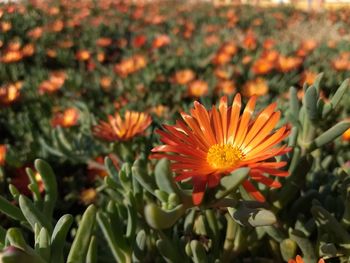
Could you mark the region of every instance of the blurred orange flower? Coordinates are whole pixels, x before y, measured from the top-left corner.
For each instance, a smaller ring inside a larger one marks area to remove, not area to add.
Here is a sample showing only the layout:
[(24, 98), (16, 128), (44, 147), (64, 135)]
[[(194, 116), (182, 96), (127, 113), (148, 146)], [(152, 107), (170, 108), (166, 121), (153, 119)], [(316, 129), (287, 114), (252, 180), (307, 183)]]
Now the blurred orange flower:
[(275, 45), (276, 43), (274, 39), (268, 38), (270, 39), (266, 39), (263, 43), (263, 48), (267, 50), (272, 49)]
[(48, 30), (52, 32), (61, 32), (63, 30), (64, 26), (64, 25), (63, 21), (59, 20), (54, 21), (51, 25), (50, 23), (48, 26)]
[(37, 39), (41, 38), (42, 35), (44, 30), (43, 29), (42, 27), (36, 27), (34, 28), (27, 33), (27, 36), (31, 38), (36, 40)]
[(3, 166), (5, 164), (6, 156), (7, 149), (6, 145), (0, 145), (0, 166)]
[(65, 72), (61, 71), (55, 71), (50, 73), (49, 79), (44, 81), (40, 84), (38, 88), (39, 94), (43, 94), (48, 93), (52, 94), (53, 93), (60, 89), (63, 85), (67, 77)]
[[(297, 255), (295, 259), (292, 259), (288, 260), (288, 263), (304, 263), (304, 261), (301, 256)], [(321, 258), (321, 259), (318, 260), (318, 263), (325, 263), (325, 260)]]
[(151, 108), (151, 112), (155, 114), (159, 117), (164, 117), (164, 116), (169, 110), (169, 108), (163, 105), (158, 105), (156, 106), (155, 106)]
[(260, 77), (253, 80), (247, 81), (243, 87), (242, 94), (243, 96), (250, 97), (254, 95), (258, 96), (262, 96), (267, 94), (269, 90), (269, 88), (267, 82), (264, 78), (260, 78)]
[(230, 78), (232, 74), (231, 74), (230, 70), (222, 67), (216, 67), (214, 71), (215, 76), (220, 79), (224, 79), (222, 80), (228, 79)]
[(57, 51), (54, 49), (50, 49), (52, 48), (46, 50), (46, 52), (47, 56), (51, 58), (55, 58), (57, 55)]
[(101, 88), (105, 91), (108, 91), (110, 89), (112, 82), (112, 78), (108, 76), (104, 76), (100, 77), (100, 84)]
[(115, 113), (114, 115), (108, 115), (108, 122), (102, 121), (97, 125), (93, 127), (93, 132), (95, 136), (108, 141), (127, 141), (138, 135), (142, 134), (148, 127), (151, 124), (152, 120), (149, 114), (145, 113), (141, 113), (132, 111), (126, 111), (123, 119), (119, 113)]
[(8, 22), (4, 21), (0, 23), (0, 29), (3, 33), (7, 32), (11, 30), (12, 26), (11, 22)]
[(147, 65), (147, 61), (145, 57), (141, 55), (134, 55), (133, 57), (124, 59), (119, 63), (114, 66), (114, 70), (118, 75), (122, 77), (126, 77), (131, 74), (134, 73), (143, 68)]
[(175, 83), (179, 84), (180, 85), (184, 85), (192, 81), (195, 77), (195, 72), (190, 69), (183, 69), (185, 70), (180, 70), (175, 73), (174, 78)]
[(270, 73), (274, 68), (274, 63), (268, 60), (263, 58), (258, 58), (253, 64), (251, 68), (253, 73), (257, 75), (262, 75)]
[(233, 94), (236, 90), (236, 86), (234, 82), (230, 80), (221, 80), (217, 83), (215, 91), (219, 93), (221, 92), (226, 95), (230, 95)]
[(302, 64), (302, 59), (298, 57), (287, 57), (280, 55), (277, 62), (277, 66), (278, 70), (285, 73), (296, 69)]
[(16, 82), (11, 84), (7, 84), (3, 86), (0, 87), (0, 104), (6, 106), (10, 105), (19, 99), (20, 95), (20, 91), (22, 87), (23, 83), (24, 82), (18, 81)]
[(296, 53), (298, 55), (296, 56), (304, 57), (306, 56), (317, 47), (317, 42), (315, 40), (311, 39), (307, 40), (304, 40), (300, 45)]
[(350, 70), (350, 56), (349, 54), (344, 52), (345, 53), (342, 53), (337, 57), (332, 60), (331, 64), (333, 68), (337, 71), (345, 71)]
[(74, 42), (70, 40), (62, 40), (58, 42), (58, 47), (65, 49), (68, 49), (74, 46)]
[(194, 97), (198, 98), (202, 96), (204, 96), (208, 94), (208, 83), (202, 80), (194, 80), (188, 84), (188, 89), (187, 89), (189, 97)]
[(343, 133), (342, 138), (344, 141), (350, 141), (350, 128), (348, 129)]
[(85, 205), (86, 206), (91, 204), (95, 202), (97, 197), (97, 193), (95, 189), (93, 188), (86, 188), (88, 189), (83, 189), (80, 193), (80, 199), (81, 203)]
[(222, 52), (218, 52), (218, 54), (217, 52), (213, 59), (213, 64), (218, 65), (224, 65), (231, 61), (232, 57), (232, 56), (226, 53)]
[(276, 102), (263, 109), (255, 119), (251, 119), (255, 107), (256, 97), (252, 97), (248, 102), (241, 116), (241, 96), (237, 94), (230, 108), (227, 103), (227, 97), (222, 97), (218, 108), (213, 106), (211, 110), (207, 110), (199, 102), (195, 102), (191, 114), (181, 113), (182, 119), (172, 126), (163, 124), (164, 130), (157, 130), (164, 145), (158, 146), (152, 149), (152, 157), (157, 159), (166, 158), (172, 161), (171, 168), (177, 174), (176, 181), (181, 181), (191, 178), (193, 186), (192, 200), (195, 205), (201, 204), (207, 187), (211, 188), (218, 185), (222, 177), (241, 167), (251, 167), (249, 179), (243, 182), (243, 186), (256, 200), (265, 201), (264, 196), (256, 189), (251, 180), (259, 182), (271, 187), (282, 187), (279, 182), (266, 176), (268, 174), (280, 177), (288, 176), (288, 172), (279, 169), (287, 164), (283, 161), (274, 161), (275, 156), (282, 155), (290, 150), (285, 146), (277, 147), (276, 145), (289, 135), (289, 126), (283, 126), (273, 133), (272, 132), (280, 118), (280, 111), (275, 112)]
[(231, 42), (230, 42), (223, 44), (221, 48), (220, 47), (220, 52), (226, 53), (227, 54), (233, 56), (238, 52), (238, 48), (236, 44)]
[(301, 86), (305, 83), (309, 85), (312, 85), (314, 82), (318, 74), (314, 72), (306, 70), (301, 74), (301, 79), (299, 83)]
[(35, 48), (34, 44), (30, 43), (28, 44), (27, 44), (24, 46), (23, 47), (21, 53), (22, 51), (22, 56), (24, 57), (28, 57), (32, 56), (35, 52)]
[(112, 39), (110, 38), (104, 37), (102, 37), (96, 40), (96, 45), (100, 47), (107, 47), (111, 45), (112, 41)]
[(249, 30), (245, 36), (245, 37), (242, 44), (245, 49), (252, 50), (256, 49), (257, 45), (257, 40), (255, 35), (253, 31)]
[(68, 108), (62, 112), (59, 112), (55, 114), (51, 121), (51, 125), (54, 127), (61, 126), (59, 127), (68, 128), (77, 125), (79, 117), (79, 111), (75, 108)]
[(138, 48), (139, 48), (145, 45), (147, 41), (147, 37), (144, 35), (137, 35), (139, 36), (135, 36), (132, 42), (133, 47)]
[(171, 41), (169, 36), (167, 35), (160, 35), (158, 36), (153, 40), (152, 45), (153, 48), (156, 49), (169, 45)]
[(15, 51), (7, 50), (9, 51), (5, 51), (3, 55), (0, 58), (0, 62), (5, 63), (14, 63), (19, 61), (22, 60), (23, 56), (22, 52), (17, 50)]
[(91, 56), (89, 51), (84, 49), (85, 50), (81, 50), (77, 51), (76, 55), (76, 59), (80, 61), (85, 61), (89, 60)]

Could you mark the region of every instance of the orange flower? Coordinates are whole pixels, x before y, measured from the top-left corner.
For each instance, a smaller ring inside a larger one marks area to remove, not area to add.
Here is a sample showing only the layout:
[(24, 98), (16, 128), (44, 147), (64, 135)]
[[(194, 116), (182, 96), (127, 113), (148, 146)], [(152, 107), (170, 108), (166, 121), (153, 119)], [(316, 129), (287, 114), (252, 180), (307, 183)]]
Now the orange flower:
[(298, 83), (302, 86), (305, 83), (309, 85), (312, 85), (316, 79), (316, 78), (318, 74), (314, 72), (306, 70), (302, 73), (300, 83)]
[(98, 62), (103, 63), (104, 62), (106, 57), (104, 53), (102, 52), (98, 52), (97, 56), (97, 60)]
[(124, 120), (117, 112), (114, 116), (112, 115), (108, 115), (108, 122), (100, 121), (100, 124), (95, 126), (93, 130), (94, 135), (102, 139), (109, 141), (127, 141), (140, 134), (144, 132), (152, 122), (151, 118), (149, 114), (130, 111), (126, 111), (124, 116)]
[(269, 90), (268, 84), (264, 78), (256, 78), (258, 79), (251, 80), (246, 83), (243, 87), (242, 94), (243, 95), (247, 97), (250, 97), (254, 95), (258, 96), (262, 96), (267, 94)]
[(220, 38), (216, 35), (213, 34), (206, 36), (204, 40), (204, 42), (206, 46), (210, 46), (218, 44), (220, 42)]
[(66, 73), (62, 71), (54, 71), (56, 72), (51, 72), (48, 80), (43, 81), (39, 86), (38, 88), (39, 90), (39, 94), (50, 93), (50, 94), (55, 92), (60, 89), (63, 85), (66, 79)]
[(216, 87), (216, 92), (221, 92), (226, 95), (230, 95), (234, 93), (236, 90), (236, 86), (234, 82), (230, 80), (223, 80), (219, 81)]
[(43, 28), (41, 27), (36, 27), (34, 28), (27, 33), (27, 36), (33, 39), (38, 39), (42, 36), (43, 32)]
[(9, 105), (13, 103), (20, 98), (20, 90), (22, 87), (22, 82), (18, 81), (17, 82), (10, 84), (8, 84), (2, 87), (0, 87), (0, 104), (5, 105)]
[(147, 65), (147, 61), (145, 57), (141, 55), (134, 55), (133, 57), (124, 59), (119, 63), (114, 66), (114, 71), (119, 75), (122, 77), (126, 77), (131, 74), (134, 73), (143, 68)]
[(277, 63), (277, 66), (280, 71), (286, 73), (284, 72), (288, 72), (298, 68), (302, 63), (302, 61), (300, 58), (296, 57), (291, 57), (279, 56)]
[(0, 62), (7, 63), (12, 63), (20, 61), (23, 57), (22, 52), (17, 50), (15, 51), (7, 50), (0, 58)]
[(243, 47), (246, 49), (250, 50), (254, 50), (257, 46), (257, 40), (255, 35), (253, 31), (249, 30), (251, 31), (248, 31), (243, 41)]
[(110, 38), (104, 37), (102, 37), (96, 40), (96, 45), (100, 47), (107, 47), (111, 45), (112, 41), (112, 39)]
[(164, 117), (164, 116), (169, 110), (169, 108), (163, 105), (158, 105), (156, 106), (155, 106), (151, 108), (151, 112), (155, 114), (159, 117)]
[(65, 111), (57, 113), (55, 115), (51, 121), (52, 126), (55, 127), (60, 126), (66, 128), (68, 128), (77, 125), (77, 124), (79, 117), (79, 111), (75, 108), (69, 108), (65, 110)]
[(167, 35), (160, 35), (158, 36), (153, 40), (152, 45), (153, 48), (156, 49), (169, 45), (171, 40), (170, 41), (170, 37)]
[(220, 68), (222, 67), (217, 67), (216, 69), (215, 67), (214, 73), (217, 78), (220, 79), (226, 80), (230, 78), (232, 73), (231, 71), (230, 73), (230, 69)]
[(74, 42), (70, 40), (62, 40), (57, 43), (59, 45), (57, 46), (64, 49), (68, 49), (74, 46)]
[(7, 149), (6, 145), (0, 145), (0, 166), (3, 166), (5, 164), (6, 156)]
[(54, 49), (47, 49), (46, 52), (47, 56), (51, 58), (55, 58), (57, 55), (57, 51)]
[(137, 35), (139, 36), (135, 36), (135, 38), (134, 38), (132, 43), (133, 45), (133, 47), (138, 48), (139, 48), (145, 45), (147, 41), (147, 37), (144, 35)]
[(350, 69), (350, 63), (349, 59), (348, 59), (344, 57), (342, 57), (334, 59), (331, 63), (333, 68), (337, 71), (345, 71), (349, 69)]
[(278, 60), (279, 54), (277, 51), (273, 50), (267, 50), (263, 52), (261, 56), (261, 59), (265, 59), (269, 61), (270, 62), (276, 62)]
[(0, 23), (0, 27), (1, 31), (5, 33), (6, 32), (10, 30), (11, 30), (12, 26), (11, 22), (7, 22), (5, 21)]
[(48, 26), (49, 31), (54, 32), (59, 32), (63, 30), (64, 26), (64, 25), (63, 21), (59, 20), (54, 21), (51, 25), (50, 23)]
[(80, 61), (86, 61), (90, 59), (90, 55), (91, 56), (89, 51), (87, 50), (79, 50), (76, 54), (76, 59)]
[[(288, 263), (304, 263), (304, 261), (301, 256), (297, 255), (295, 259), (296, 260), (292, 259), (288, 260)], [(320, 258), (322, 259), (319, 259), (318, 263), (325, 263), (324, 259)]]
[(188, 86), (188, 92), (189, 96), (194, 97), (199, 97), (207, 95), (208, 91), (208, 83), (202, 80), (194, 80), (196, 81), (192, 81)]
[(224, 65), (228, 63), (232, 58), (232, 56), (226, 53), (222, 52), (218, 52), (214, 57), (213, 60), (213, 64), (218, 65)]
[(23, 47), (21, 53), (22, 51), (22, 56), (24, 57), (28, 57), (32, 56), (35, 52), (35, 46), (31, 43), (28, 44)]
[(176, 72), (174, 76), (174, 80), (177, 84), (184, 85), (192, 81), (195, 77), (195, 73), (190, 69), (183, 69), (185, 70), (180, 70)]
[(283, 126), (274, 133), (272, 131), (280, 118), (280, 111), (275, 112), (276, 103), (271, 104), (261, 112), (255, 119), (251, 120), (257, 97), (251, 97), (241, 116), (241, 97), (238, 93), (233, 100), (232, 107), (228, 107), (227, 97), (222, 97), (218, 108), (213, 106), (211, 110), (206, 110), (203, 105), (196, 101), (190, 115), (185, 113), (181, 113), (183, 121), (178, 121), (174, 126), (164, 125), (165, 131), (158, 130), (162, 142), (166, 144), (152, 148), (152, 157), (157, 159), (166, 158), (172, 161), (171, 169), (178, 174), (175, 180), (180, 181), (192, 178), (193, 190), (192, 198), (195, 205), (199, 205), (202, 201), (206, 187), (212, 188), (218, 185), (221, 177), (227, 175), (236, 169), (242, 167), (250, 167), (250, 177), (242, 185), (256, 200), (265, 201), (264, 196), (256, 189), (251, 180), (259, 182), (271, 187), (281, 187), (280, 183), (266, 176), (265, 173), (276, 176), (287, 176), (289, 172), (278, 169), (286, 165), (284, 161), (277, 162), (270, 160), (276, 156), (284, 154), (290, 150), (285, 146), (277, 147), (276, 145), (289, 135), (289, 130), (288, 126)]
[(112, 82), (112, 78), (108, 76), (102, 76), (100, 79), (100, 84), (101, 88), (105, 91), (108, 91), (110, 89)]
[(247, 55), (243, 57), (242, 60), (242, 64), (245, 65), (249, 64), (253, 59), (251, 56)]
[(301, 43), (299, 48), (296, 53), (298, 55), (296, 56), (304, 57), (306, 56), (317, 47), (317, 42), (315, 40), (309, 39), (311, 40), (306, 40)]
[(233, 56), (237, 53), (238, 49), (236, 44), (231, 42), (232, 43), (228, 42), (230, 43), (226, 43), (220, 48), (220, 52), (226, 53), (227, 54)]
[(80, 195), (80, 199), (81, 203), (85, 205), (89, 205), (95, 202), (97, 197), (97, 193), (95, 189), (93, 188), (89, 188), (81, 191)]
[(253, 63), (252, 68), (252, 72), (257, 75), (262, 75), (270, 73), (274, 68), (274, 63), (273, 63), (270, 61), (263, 58), (260, 58)]
[[(350, 128), (348, 129), (344, 132), (342, 136), (342, 140), (347, 141), (349, 141), (350, 143)], [(350, 120), (349, 118), (348, 120)]]
[(263, 48), (267, 50), (272, 49), (275, 45), (276, 44), (275, 40), (271, 39), (266, 39), (263, 43)]

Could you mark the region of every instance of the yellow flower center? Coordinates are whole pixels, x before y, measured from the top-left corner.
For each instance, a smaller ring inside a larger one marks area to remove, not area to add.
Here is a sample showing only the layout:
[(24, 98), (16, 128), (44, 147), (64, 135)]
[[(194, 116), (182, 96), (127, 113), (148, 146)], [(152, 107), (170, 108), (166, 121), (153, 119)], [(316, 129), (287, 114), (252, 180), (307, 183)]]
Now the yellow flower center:
[(207, 154), (207, 161), (210, 166), (215, 169), (224, 169), (232, 167), (239, 163), (244, 157), (244, 155), (240, 149), (236, 147), (231, 144), (215, 144), (209, 148), (209, 150)]

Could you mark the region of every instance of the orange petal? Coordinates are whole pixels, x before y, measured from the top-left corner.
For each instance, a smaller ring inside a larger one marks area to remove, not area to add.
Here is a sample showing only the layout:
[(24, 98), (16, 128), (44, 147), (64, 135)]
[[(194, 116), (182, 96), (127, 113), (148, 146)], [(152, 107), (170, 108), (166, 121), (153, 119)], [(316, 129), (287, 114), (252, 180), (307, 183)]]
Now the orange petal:
[(248, 129), (248, 125), (251, 117), (254, 111), (255, 106), (256, 102), (256, 96), (254, 96), (250, 98), (246, 106), (242, 115), (237, 133), (236, 137), (234, 141), (234, 146), (239, 147), (240, 147), (245, 138)]
[(265, 109), (260, 113), (252, 126), (249, 131), (242, 145), (242, 148), (244, 148), (256, 135), (266, 123), (268, 121), (275, 109), (277, 104), (276, 103), (272, 103)]
[(252, 183), (247, 180), (245, 181), (244, 181), (242, 185), (243, 185), (244, 189), (256, 200), (261, 202), (265, 202), (265, 198), (255, 187)]
[(228, 131), (228, 124), (227, 113), (228, 109), (227, 104), (227, 97), (225, 96), (220, 99), (219, 110), (221, 116), (222, 126), (224, 141), (226, 143), (228, 135), (227, 133)]
[(203, 199), (206, 186), (206, 182), (201, 178), (196, 176), (192, 178), (193, 184), (193, 191), (192, 196), (193, 204), (196, 205), (200, 205)]
[(247, 153), (246, 156), (253, 156), (265, 150), (266, 149), (270, 148), (275, 145), (281, 141), (286, 137), (290, 134), (289, 133), (288, 131), (286, 132), (287, 127), (285, 126), (283, 126), (276, 132), (270, 136), (263, 142)]
[(235, 97), (232, 105), (229, 119), (229, 123), (228, 132), (227, 136), (228, 136), (227, 142), (232, 144), (235, 138), (236, 132), (238, 125), (239, 118), (241, 107), (241, 97), (239, 93), (235, 96)]
[(274, 129), (280, 118), (280, 112), (275, 112), (264, 126), (257, 135), (243, 150), (246, 153), (253, 149), (257, 145), (266, 138), (273, 129)]

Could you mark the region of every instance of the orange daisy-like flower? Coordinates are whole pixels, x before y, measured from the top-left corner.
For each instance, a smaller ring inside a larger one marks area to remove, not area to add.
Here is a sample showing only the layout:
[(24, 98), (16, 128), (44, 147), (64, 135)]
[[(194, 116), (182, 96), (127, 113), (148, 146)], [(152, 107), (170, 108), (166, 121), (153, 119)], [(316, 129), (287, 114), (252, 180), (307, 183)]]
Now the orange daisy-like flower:
[(7, 149), (6, 145), (1, 145), (0, 143), (0, 166), (3, 166), (5, 164), (6, 156)]
[(214, 187), (218, 185), (221, 177), (227, 175), (236, 169), (242, 167), (250, 167), (250, 178), (243, 182), (243, 186), (251, 196), (260, 201), (265, 201), (264, 196), (256, 189), (251, 180), (259, 182), (271, 187), (281, 187), (280, 183), (266, 176), (266, 174), (277, 176), (287, 176), (289, 172), (278, 169), (286, 165), (286, 162), (271, 160), (276, 156), (284, 154), (290, 150), (285, 146), (277, 147), (276, 145), (289, 135), (289, 126), (283, 126), (273, 133), (272, 131), (280, 119), (280, 111), (275, 112), (276, 103), (271, 104), (252, 120), (252, 116), (257, 98), (251, 96), (241, 116), (241, 96), (237, 93), (231, 107), (228, 106), (227, 97), (222, 97), (218, 109), (214, 105), (211, 110), (206, 110), (203, 105), (196, 101), (190, 115), (182, 112), (183, 121), (178, 121), (175, 126), (164, 125), (165, 131), (158, 130), (162, 142), (166, 144), (151, 149), (153, 153), (151, 157), (156, 159), (167, 158), (172, 161), (172, 169), (178, 174), (175, 180), (180, 181), (192, 178), (193, 190), (193, 203), (198, 206), (202, 201), (206, 187)]
[(60, 112), (55, 114), (51, 121), (52, 126), (55, 127), (60, 126), (66, 128), (68, 128), (77, 125), (79, 117), (79, 111), (75, 108), (69, 108), (62, 112)]
[(127, 141), (136, 136), (144, 132), (148, 128), (152, 121), (150, 115), (146, 113), (142, 113), (130, 111), (126, 111), (124, 116), (124, 120), (117, 112), (114, 116), (110, 115), (108, 117), (108, 122), (100, 121), (100, 124), (95, 126), (93, 129), (93, 133), (98, 137), (105, 140), (110, 141)]
[[(304, 261), (302, 257), (298, 255), (297, 255), (295, 259), (292, 259), (288, 260), (288, 263), (304, 263)], [(321, 258), (322, 259), (319, 259), (318, 263), (325, 263), (325, 260)]]

